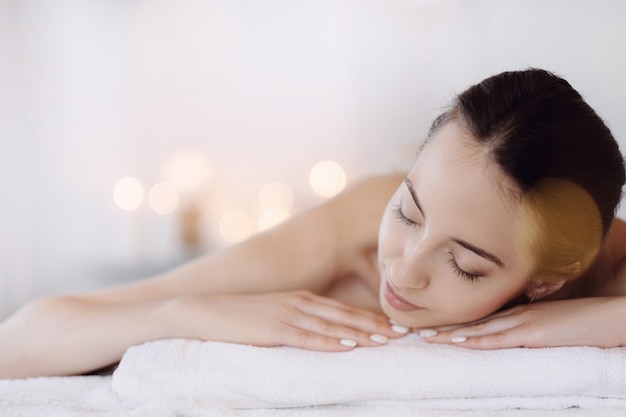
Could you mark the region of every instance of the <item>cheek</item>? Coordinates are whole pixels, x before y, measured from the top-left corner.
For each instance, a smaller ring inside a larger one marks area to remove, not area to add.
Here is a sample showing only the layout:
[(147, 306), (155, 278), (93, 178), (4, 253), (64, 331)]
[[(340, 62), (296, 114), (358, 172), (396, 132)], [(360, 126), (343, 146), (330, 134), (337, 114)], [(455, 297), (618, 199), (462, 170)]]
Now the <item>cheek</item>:
[(395, 218), (394, 219), (393, 209), (396, 205), (400, 204), (401, 186), (396, 191), (389, 201), (384, 211), (379, 228), (378, 241), (379, 254), (388, 250), (391, 250), (397, 243), (397, 236), (398, 224)]
[(399, 224), (392, 213), (388, 218), (381, 223), (381, 228), (379, 233), (378, 246), (378, 259), (381, 270), (389, 272), (389, 268), (398, 262), (403, 265), (406, 260), (407, 247), (410, 247), (413, 241), (414, 232), (406, 226)]
[[(503, 306), (522, 293), (524, 292), (525, 286), (522, 281), (508, 281), (508, 285), (491, 285), (479, 282), (466, 284), (462, 283), (467, 289), (464, 293), (449, 294), (445, 303), (447, 312), (450, 318), (456, 318), (457, 321), (466, 322), (481, 319), (496, 312)], [(493, 277), (494, 280), (499, 278)]]
[(399, 238), (391, 211), (391, 207), (387, 207), (381, 221), (378, 238), (378, 246), (379, 258), (383, 258), (387, 256), (391, 256), (397, 249)]
[[(426, 322), (419, 323), (421, 317), (415, 317), (414, 326), (424, 325), (441, 326), (465, 323), (482, 319), (498, 311), (501, 307), (514, 298), (523, 290), (513, 283), (506, 287), (486, 285), (482, 283), (471, 283), (448, 281), (446, 285), (442, 285), (437, 288), (432, 288), (429, 298), (432, 313)], [(452, 280), (457, 278), (451, 276)]]
[(495, 303), (493, 298), (481, 295), (470, 299), (466, 297), (462, 298), (457, 298), (448, 303), (448, 308), (445, 312), (447, 320), (451, 323), (460, 323), (474, 321), (485, 317), (497, 311), (501, 304), (499, 303)]

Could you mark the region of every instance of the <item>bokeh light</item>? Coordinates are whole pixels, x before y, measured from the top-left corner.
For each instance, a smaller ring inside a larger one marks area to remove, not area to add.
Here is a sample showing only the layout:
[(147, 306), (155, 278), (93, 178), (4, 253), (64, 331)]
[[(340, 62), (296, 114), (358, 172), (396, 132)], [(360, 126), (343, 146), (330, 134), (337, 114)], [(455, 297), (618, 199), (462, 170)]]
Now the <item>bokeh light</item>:
[(262, 209), (266, 210), (272, 208), (281, 208), (288, 212), (292, 209), (293, 203), (293, 192), (289, 186), (280, 182), (270, 182), (263, 186), (259, 194), (259, 202)]
[(207, 157), (201, 153), (190, 151), (180, 151), (173, 154), (164, 161), (162, 168), (162, 175), (165, 180), (172, 183), (181, 193), (195, 193), (201, 191), (210, 181), (212, 174), (211, 166)]
[(133, 177), (125, 177), (117, 182), (114, 188), (113, 195), (114, 193), (114, 199), (119, 208), (125, 211), (133, 211), (139, 208), (143, 200), (144, 192), (144, 187), (138, 179)]
[(157, 214), (166, 215), (173, 213), (178, 207), (180, 200), (180, 195), (176, 187), (171, 182), (159, 182), (152, 187), (148, 196), (149, 205)]
[(251, 216), (244, 211), (239, 209), (234, 209), (227, 212), (221, 217), (219, 225), (221, 236), (227, 241), (231, 243), (238, 243), (248, 238), (256, 231), (255, 227), (255, 223)]
[(346, 185), (346, 175), (344, 169), (337, 162), (329, 160), (324, 160), (315, 164), (312, 168), (309, 175), (310, 185), (316, 194), (326, 198), (332, 197), (342, 191)]
[(281, 223), (285, 220), (290, 216), (290, 212), (284, 208), (276, 207), (272, 207), (263, 211), (260, 217), (259, 222), (259, 230), (262, 231), (269, 229)]

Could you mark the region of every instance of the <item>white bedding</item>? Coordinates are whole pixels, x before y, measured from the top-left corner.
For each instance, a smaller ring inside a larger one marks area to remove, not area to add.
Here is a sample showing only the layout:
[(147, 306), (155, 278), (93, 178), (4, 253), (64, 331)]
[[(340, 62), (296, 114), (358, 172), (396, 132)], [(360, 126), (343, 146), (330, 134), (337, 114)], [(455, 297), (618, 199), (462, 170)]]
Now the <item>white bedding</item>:
[(583, 347), (535, 349), (469, 350), (457, 346), (428, 344), (414, 334), (375, 348), (361, 348), (342, 353), (319, 352), (287, 347), (270, 348), (182, 339), (157, 341), (133, 347), (126, 353), (113, 377), (113, 389), (128, 404), (139, 404), (152, 398), (168, 403), (220, 406), (229, 409), (296, 407), (336, 404), (407, 404), (420, 408), (494, 410), (516, 408), (553, 410), (574, 407), (588, 407), (626, 405), (626, 348), (603, 349)]
[(456, 417), (612, 417), (623, 417), (626, 413), (626, 407), (618, 406), (583, 408), (573, 408), (553, 411), (543, 410), (515, 409), (492, 411), (468, 410), (439, 410), (424, 408), (417, 408), (407, 404), (381, 405), (331, 405), (316, 407), (302, 407), (283, 409), (267, 409), (227, 410), (222, 408), (202, 407), (189, 408), (171, 404), (170, 407), (157, 406), (155, 402), (147, 402), (131, 407), (124, 406), (122, 402), (111, 389), (111, 377), (88, 376), (83, 377), (41, 378), (22, 380), (0, 380), (0, 416), (5, 417), (155, 417), (167, 416), (212, 417), (349, 417), (355, 416), (364, 417), (441, 417), (445, 416)]
[[(265, 417), (372, 416), (469, 417), (626, 416), (625, 349), (570, 348), (479, 352), (454, 347), (420, 344), (410, 337), (381, 348), (355, 350), (349, 353), (327, 354), (290, 348), (266, 348), (184, 340), (159, 341), (131, 348), (113, 376), (37, 378), (22, 380), (0, 380), (0, 417), (63, 416), (184, 416)], [(535, 382), (515, 388), (525, 378)], [(494, 373), (495, 379), (478, 377)], [(398, 368), (389, 370), (394, 362), (401, 364)], [(412, 375), (419, 369), (423, 370), (419, 376)]]
[(476, 410), (440, 410), (425, 408), (417, 408), (409, 404), (347, 405), (331, 405), (316, 407), (301, 407), (281, 409), (263, 409), (229, 410), (218, 407), (183, 407), (175, 404), (165, 407), (160, 403), (150, 401), (130, 407), (124, 406), (122, 402), (111, 389), (111, 377), (90, 376), (84, 377), (40, 378), (24, 380), (0, 380), (0, 416), (5, 417), (155, 417), (167, 416), (210, 417), (385, 417), (441, 417), (445, 416), (456, 417), (612, 417), (623, 417), (626, 413), (626, 407), (618, 406), (583, 408), (574, 408), (559, 410), (540, 410), (518, 409), (492, 411)]

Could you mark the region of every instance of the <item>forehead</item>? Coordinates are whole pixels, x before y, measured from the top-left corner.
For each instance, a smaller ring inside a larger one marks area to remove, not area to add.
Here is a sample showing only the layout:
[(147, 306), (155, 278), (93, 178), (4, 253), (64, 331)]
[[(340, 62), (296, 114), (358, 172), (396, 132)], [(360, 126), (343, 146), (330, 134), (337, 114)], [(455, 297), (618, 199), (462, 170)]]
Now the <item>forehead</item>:
[(416, 164), (427, 166), (430, 170), (446, 178), (456, 174), (463, 174), (463, 179), (468, 182), (475, 182), (489, 186), (474, 191), (491, 191), (499, 197), (507, 190), (511, 191), (517, 188), (496, 164), (491, 156), (487, 145), (483, 145), (471, 137), (471, 134), (454, 121), (448, 121), (429, 140), (422, 150), (417, 160)]
[(428, 222), (441, 231), (453, 238), (461, 239), (494, 252), (506, 263), (517, 256), (519, 239), (515, 239), (516, 223), (520, 218), (521, 203), (512, 198), (509, 190), (515, 190), (515, 186), (501, 171), (490, 157), (486, 149), (471, 138), (467, 132), (451, 121), (442, 126), (424, 147), (408, 176), (414, 186)]

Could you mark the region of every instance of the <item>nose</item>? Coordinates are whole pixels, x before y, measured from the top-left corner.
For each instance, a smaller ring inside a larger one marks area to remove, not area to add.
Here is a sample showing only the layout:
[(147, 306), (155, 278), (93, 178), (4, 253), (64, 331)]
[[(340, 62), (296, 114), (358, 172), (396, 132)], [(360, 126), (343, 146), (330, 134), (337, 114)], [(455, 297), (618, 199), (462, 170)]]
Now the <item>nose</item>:
[(428, 263), (428, 255), (420, 248), (415, 248), (412, 250), (405, 250), (402, 255), (394, 260), (390, 266), (389, 273), (389, 279), (394, 285), (400, 288), (422, 289), (428, 286), (430, 282)]

